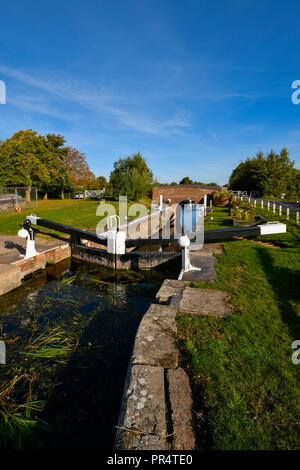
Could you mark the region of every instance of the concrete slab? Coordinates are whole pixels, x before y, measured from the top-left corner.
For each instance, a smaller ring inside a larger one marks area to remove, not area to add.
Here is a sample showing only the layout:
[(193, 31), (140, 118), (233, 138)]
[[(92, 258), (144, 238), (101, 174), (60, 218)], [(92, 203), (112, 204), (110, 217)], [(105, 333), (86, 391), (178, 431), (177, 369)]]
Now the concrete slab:
[(163, 367), (156, 367), (148, 366), (134, 365), (129, 367), (122, 404), (122, 408), (118, 425), (120, 429), (117, 430), (115, 443), (115, 449), (138, 450), (168, 450), (168, 445), (166, 437), (167, 433), (165, 396), (164, 371)]
[(169, 285), (167, 281), (169, 280), (165, 280), (156, 295), (156, 299), (157, 298), (159, 303), (169, 303), (171, 299), (171, 298), (176, 297), (176, 298), (181, 296), (184, 285), (180, 283), (180, 287), (176, 286)]
[(135, 340), (132, 357), (132, 364), (140, 365), (142, 364), (154, 366), (159, 366), (167, 368), (178, 368), (179, 356), (175, 336), (177, 332), (175, 318), (177, 309), (170, 306), (157, 304), (152, 304), (143, 318), (140, 324)]
[(214, 256), (204, 256), (199, 252), (190, 252), (190, 257), (192, 266), (199, 268), (201, 268), (201, 271), (191, 270), (193, 271), (188, 271), (184, 274), (182, 279), (185, 281), (214, 282), (216, 281), (216, 269), (215, 271), (216, 260)]
[(172, 438), (172, 443), (171, 448), (175, 450), (194, 450), (195, 446), (195, 436), (193, 428), (193, 420), (192, 411), (193, 403), (189, 380), (188, 376), (182, 368), (168, 370), (166, 375), (167, 379), (169, 399), (169, 403), (172, 425), (174, 434)]
[(210, 289), (186, 288), (183, 291), (183, 292), (179, 307), (179, 311), (183, 313), (187, 313), (195, 315), (209, 315), (214, 316), (225, 317), (229, 315), (231, 311), (231, 307), (229, 303), (228, 304), (229, 295), (227, 292), (218, 290)]

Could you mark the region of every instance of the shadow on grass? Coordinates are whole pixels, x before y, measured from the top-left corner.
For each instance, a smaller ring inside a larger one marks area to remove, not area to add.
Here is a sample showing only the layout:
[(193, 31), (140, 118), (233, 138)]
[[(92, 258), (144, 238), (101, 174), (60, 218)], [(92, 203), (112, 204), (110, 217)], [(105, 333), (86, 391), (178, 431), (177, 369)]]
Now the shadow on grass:
[(282, 320), (287, 324), (292, 338), (299, 339), (300, 337), (300, 318), (292, 302), (300, 302), (300, 293), (299, 289), (300, 281), (300, 274), (299, 270), (285, 267), (275, 266), (272, 258), (268, 250), (256, 248), (257, 253), (270, 284), (277, 299), (278, 307), (279, 305)]

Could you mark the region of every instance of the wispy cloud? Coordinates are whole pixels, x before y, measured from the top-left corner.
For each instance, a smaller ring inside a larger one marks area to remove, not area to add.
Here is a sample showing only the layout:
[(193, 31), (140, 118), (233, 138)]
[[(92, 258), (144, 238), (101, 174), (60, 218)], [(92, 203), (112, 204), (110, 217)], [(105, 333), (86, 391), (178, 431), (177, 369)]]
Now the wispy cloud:
[[(103, 87), (99, 89), (90, 85), (87, 81), (79, 80), (69, 80), (51, 77), (46, 78), (40, 75), (21, 71), (8, 67), (0, 65), (0, 73), (22, 83), (42, 90), (48, 94), (53, 95), (61, 99), (75, 102), (79, 105), (89, 110), (99, 113), (104, 113), (118, 121), (122, 125), (130, 128), (136, 131), (164, 136), (169, 136), (179, 128), (188, 128), (190, 124), (187, 117), (183, 117), (183, 114), (174, 113), (169, 117), (154, 119), (142, 113), (128, 111), (128, 107), (134, 107), (140, 101), (140, 97), (132, 96), (126, 96), (114, 93)], [(39, 103), (37, 99), (33, 101), (23, 96), (11, 99), (11, 104), (29, 109), (38, 112), (42, 112), (57, 117), (62, 117), (65, 115), (65, 119), (75, 119), (71, 114), (62, 113), (52, 106), (46, 104), (45, 100)]]

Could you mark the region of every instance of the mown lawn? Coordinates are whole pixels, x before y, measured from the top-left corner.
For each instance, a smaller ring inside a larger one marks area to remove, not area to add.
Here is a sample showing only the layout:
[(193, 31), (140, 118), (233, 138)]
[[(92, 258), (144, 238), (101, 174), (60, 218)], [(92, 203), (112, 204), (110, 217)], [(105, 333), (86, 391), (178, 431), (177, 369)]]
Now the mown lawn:
[[(95, 231), (97, 224), (101, 219), (96, 213), (97, 208), (99, 205), (99, 201), (87, 200), (66, 199), (64, 200), (55, 200), (39, 201), (38, 208), (30, 209), (22, 211), (20, 214), (14, 212), (6, 214), (0, 214), (0, 234), (16, 235), (20, 227), (20, 225), (29, 214), (33, 213), (43, 218), (52, 220), (57, 222), (91, 231)], [(118, 213), (118, 201), (111, 201), (107, 200), (106, 202), (112, 204), (116, 209), (116, 213)], [(150, 206), (150, 201), (147, 197), (140, 201), (148, 207)], [(133, 202), (128, 201), (128, 208)]]
[[(285, 247), (280, 249), (268, 248), (247, 240), (237, 240), (224, 242), (225, 253), (217, 256), (217, 283), (196, 283), (195, 287), (209, 288), (225, 290), (231, 294), (232, 314), (227, 319), (202, 317), (182, 316), (177, 319), (179, 341), (182, 357), (182, 364), (191, 377), (194, 397), (194, 409), (197, 422), (199, 448), (226, 449), (300, 449), (300, 366), (292, 363), (292, 342), (300, 337), (300, 297), (299, 292), (300, 264), (299, 229), (293, 222), (288, 224), (288, 234), (264, 237)], [(207, 227), (223, 215), (218, 228), (226, 225), (228, 218), (225, 210), (218, 207), (214, 221), (206, 222)]]

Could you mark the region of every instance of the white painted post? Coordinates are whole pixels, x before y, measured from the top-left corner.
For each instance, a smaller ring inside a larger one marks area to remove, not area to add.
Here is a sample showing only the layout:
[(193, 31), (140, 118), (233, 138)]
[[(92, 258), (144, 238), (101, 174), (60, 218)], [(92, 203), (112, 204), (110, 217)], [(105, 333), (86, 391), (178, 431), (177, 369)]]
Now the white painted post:
[(126, 240), (126, 233), (123, 231), (119, 231), (120, 223), (120, 217), (116, 215), (112, 215), (107, 218), (108, 233), (107, 231), (107, 249), (108, 253), (117, 254), (125, 254), (126, 250), (125, 242)]
[(243, 196), (240, 197), (241, 203), (243, 200)]
[(270, 208), (270, 201), (268, 201), (267, 205), (267, 209), (269, 212)]
[(261, 209), (263, 209), (264, 205), (264, 201), (262, 199), (261, 201)]
[(282, 214), (282, 207), (283, 206), (279, 205), (279, 216), (283, 215)]
[(286, 211), (286, 219), (289, 220), (290, 216), (290, 208), (288, 207)]
[(212, 202), (213, 202), (211, 198), (210, 200), (210, 208), (212, 211)]
[(207, 194), (205, 194), (204, 197), (204, 214), (206, 217), (207, 205)]
[(178, 279), (181, 280), (185, 272), (193, 270), (197, 271), (201, 271), (201, 268), (198, 268), (191, 265), (190, 258), (190, 248), (189, 250), (190, 244), (190, 240), (188, 236), (186, 235), (182, 235), (178, 240), (178, 244), (181, 249), (182, 249), (182, 268), (179, 276)]
[(254, 206), (256, 209), (256, 200), (254, 200)]
[(273, 211), (274, 215), (276, 211), (276, 206), (274, 202), (273, 204)]
[(299, 225), (299, 211), (297, 211), (296, 214), (296, 224)]
[(252, 198), (248, 197), (248, 203), (250, 203), (251, 199)]
[(160, 195), (160, 199), (159, 210), (161, 213), (163, 209), (163, 195)]

